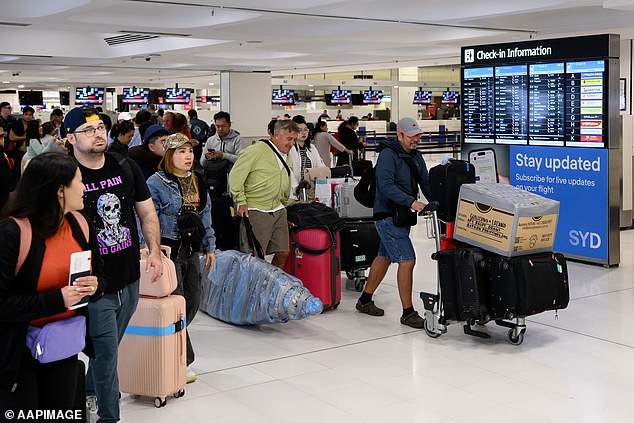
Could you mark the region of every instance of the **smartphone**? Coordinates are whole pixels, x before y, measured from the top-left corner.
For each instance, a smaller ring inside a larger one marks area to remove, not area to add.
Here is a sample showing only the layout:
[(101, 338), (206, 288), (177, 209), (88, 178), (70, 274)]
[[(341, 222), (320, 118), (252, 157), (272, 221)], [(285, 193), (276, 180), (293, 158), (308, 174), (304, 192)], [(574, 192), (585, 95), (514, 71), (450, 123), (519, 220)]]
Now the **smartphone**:
[(486, 148), (484, 149), (480, 149), (469, 152), (469, 162), (475, 167), (476, 179), (476, 183), (498, 183), (498, 176), (495, 150), (491, 148)]
[[(77, 278), (90, 275), (91, 265), (91, 251), (83, 251), (72, 253), (70, 257), (70, 264), (69, 285), (72, 285)], [(89, 296), (87, 296), (82, 298), (79, 302), (70, 307), (69, 310), (76, 309), (87, 305), (89, 301)]]

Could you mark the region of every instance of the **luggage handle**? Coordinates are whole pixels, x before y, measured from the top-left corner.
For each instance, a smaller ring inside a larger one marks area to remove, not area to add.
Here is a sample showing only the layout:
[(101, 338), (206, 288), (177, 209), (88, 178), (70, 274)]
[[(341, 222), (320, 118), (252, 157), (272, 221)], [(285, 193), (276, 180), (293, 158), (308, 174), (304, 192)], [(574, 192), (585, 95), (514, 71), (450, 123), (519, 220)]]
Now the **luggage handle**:
[(330, 242), (328, 246), (322, 249), (315, 249), (302, 245), (299, 241), (297, 237), (297, 231), (291, 231), (291, 235), (293, 239), (293, 244), (303, 252), (312, 255), (320, 255), (332, 248), (335, 242), (335, 237), (331, 231), (327, 227), (316, 227), (318, 228), (326, 230), (330, 237)]

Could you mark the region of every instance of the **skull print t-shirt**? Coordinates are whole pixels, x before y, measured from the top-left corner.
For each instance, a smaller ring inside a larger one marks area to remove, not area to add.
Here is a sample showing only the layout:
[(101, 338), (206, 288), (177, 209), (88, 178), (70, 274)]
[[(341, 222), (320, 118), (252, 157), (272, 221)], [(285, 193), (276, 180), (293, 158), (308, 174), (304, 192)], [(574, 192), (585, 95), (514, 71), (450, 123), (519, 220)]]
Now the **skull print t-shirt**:
[(105, 154), (105, 165), (100, 169), (90, 169), (80, 165), (83, 183), (85, 184), (84, 201), (84, 213), (88, 216), (96, 230), (99, 250), (104, 261), (107, 284), (106, 292), (115, 292), (140, 278), (139, 261), (139, 239), (133, 207), (136, 201), (144, 201), (151, 197), (141, 171), (133, 161), (128, 160), (134, 176), (134, 181), (129, 181), (130, 177), (120, 165), (115, 157), (109, 154)]

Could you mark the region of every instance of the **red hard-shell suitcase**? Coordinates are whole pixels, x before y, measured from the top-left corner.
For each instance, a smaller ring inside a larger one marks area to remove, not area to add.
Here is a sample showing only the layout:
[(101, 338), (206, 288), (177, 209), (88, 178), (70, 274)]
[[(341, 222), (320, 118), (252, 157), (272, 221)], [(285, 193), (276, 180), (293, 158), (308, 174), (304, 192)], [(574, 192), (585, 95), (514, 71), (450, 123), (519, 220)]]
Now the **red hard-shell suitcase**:
[(313, 295), (321, 300), (324, 306), (324, 310), (331, 308), (337, 308), (340, 302), (341, 292), (340, 242), (339, 233), (334, 234), (324, 228), (311, 228), (291, 231), (290, 242), (290, 253), (285, 265), (285, 271), (301, 280), (304, 285)]

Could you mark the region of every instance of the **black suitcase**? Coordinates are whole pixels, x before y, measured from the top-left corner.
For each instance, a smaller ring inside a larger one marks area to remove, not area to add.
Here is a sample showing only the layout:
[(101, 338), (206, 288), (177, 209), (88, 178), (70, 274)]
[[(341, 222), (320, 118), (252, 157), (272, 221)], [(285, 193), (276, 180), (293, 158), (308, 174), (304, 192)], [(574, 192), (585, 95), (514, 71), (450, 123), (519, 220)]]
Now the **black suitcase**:
[(445, 222), (454, 222), (455, 220), (460, 188), (461, 185), (467, 183), (475, 183), (475, 167), (467, 161), (451, 159), (445, 164), (437, 165), (429, 170), (431, 197), (428, 201), (438, 201), (440, 205), (437, 211), (439, 219)]
[(569, 300), (569, 290), (567, 266), (565, 257), (559, 253), (543, 253), (509, 258), (498, 256), (485, 258), (488, 277), (489, 308), (494, 318), (508, 319), (533, 315), (549, 310), (562, 309), (567, 307)]
[(331, 174), (331, 178), (340, 178), (349, 177), (351, 176), (352, 168), (349, 166), (336, 166), (338, 167), (330, 168)]
[(374, 221), (366, 220), (346, 220), (340, 234), (340, 239), (341, 247), (340, 251), (341, 257), (341, 269), (344, 271), (369, 268), (373, 261), (376, 257), (379, 249), (380, 239)]
[(438, 268), (441, 291), (441, 299), (445, 318), (449, 320), (464, 321), (472, 324), (477, 320), (486, 321), (487, 310), (486, 303), (487, 296), (486, 285), (487, 279), (483, 265), (484, 253), (480, 248), (457, 248), (452, 250), (442, 250), (433, 254), (432, 258), (438, 262)]
[(231, 208), (233, 205), (232, 197), (226, 196), (214, 197), (211, 198), (211, 210), (212, 228), (214, 229), (216, 240), (216, 247), (221, 250), (233, 250), (237, 249), (239, 225), (238, 220), (231, 214)]

